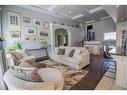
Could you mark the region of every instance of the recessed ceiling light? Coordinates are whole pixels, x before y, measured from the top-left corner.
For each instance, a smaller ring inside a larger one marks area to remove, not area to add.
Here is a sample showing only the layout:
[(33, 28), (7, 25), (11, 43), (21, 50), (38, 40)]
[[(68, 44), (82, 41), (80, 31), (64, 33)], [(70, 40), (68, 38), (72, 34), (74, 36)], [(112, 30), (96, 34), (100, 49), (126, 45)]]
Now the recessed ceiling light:
[(73, 11), (69, 11), (69, 14), (73, 13), (71, 12)]

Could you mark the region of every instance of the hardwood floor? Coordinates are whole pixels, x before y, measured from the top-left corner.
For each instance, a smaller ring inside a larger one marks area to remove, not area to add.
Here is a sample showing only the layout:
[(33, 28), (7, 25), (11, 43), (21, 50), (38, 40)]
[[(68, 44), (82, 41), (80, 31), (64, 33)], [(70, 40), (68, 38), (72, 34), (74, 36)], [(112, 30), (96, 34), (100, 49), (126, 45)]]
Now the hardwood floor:
[(90, 55), (90, 64), (86, 67), (82, 69), (84, 69), (90, 72), (80, 81), (69, 90), (94, 90), (97, 85), (100, 81), (103, 76), (104, 72), (105, 71), (101, 72), (102, 67), (102, 63), (98, 60), (100, 60), (99, 57), (99, 56)]

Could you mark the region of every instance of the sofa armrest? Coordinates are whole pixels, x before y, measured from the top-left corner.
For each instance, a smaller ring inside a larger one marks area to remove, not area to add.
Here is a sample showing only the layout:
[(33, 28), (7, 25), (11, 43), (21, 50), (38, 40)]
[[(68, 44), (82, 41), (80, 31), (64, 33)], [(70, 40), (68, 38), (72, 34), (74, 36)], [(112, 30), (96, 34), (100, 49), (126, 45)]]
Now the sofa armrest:
[(80, 61), (80, 64), (89, 64), (89, 52), (84, 52), (86, 53), (83, 53), (78, 56), (77, 55), (77, 59)]
[(19, 63), (22, 62), (26, 61), (27, 62), (30, 64), (35, 64), (36, 62), (36, 58), (33, 56), (27, 56), (18, 61)]
[(25, 89), (30, 90), (55, 90), (55, 84), (54, 86), (53, 82), (45, 82), (39, 83), (41, 82), (37, 83), (38, 82), (34, 83), (33, 83), (26, 85)]

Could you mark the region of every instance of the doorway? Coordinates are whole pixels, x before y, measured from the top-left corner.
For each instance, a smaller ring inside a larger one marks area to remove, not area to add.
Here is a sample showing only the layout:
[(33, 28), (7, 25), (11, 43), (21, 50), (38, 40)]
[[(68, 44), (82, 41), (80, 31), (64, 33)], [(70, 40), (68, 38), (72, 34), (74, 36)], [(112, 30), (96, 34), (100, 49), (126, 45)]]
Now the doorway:
[(87, 28), (87, 40), (90, 41), (94, 41), (95, 37), (95, 33), (93, 31), (93, 26), (92, 25), (88, 25)]
[(64, 46), (68, 46), (68, 33), (66, 29), (58, 28), (60, 29), (56, 29), (55, 32), (55, 47)]

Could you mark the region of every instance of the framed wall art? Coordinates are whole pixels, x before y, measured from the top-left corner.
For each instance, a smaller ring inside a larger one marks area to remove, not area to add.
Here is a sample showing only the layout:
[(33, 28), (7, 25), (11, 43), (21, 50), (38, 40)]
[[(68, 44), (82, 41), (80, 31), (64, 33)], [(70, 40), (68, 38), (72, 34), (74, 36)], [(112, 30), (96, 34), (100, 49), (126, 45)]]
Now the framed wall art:
[(44, 28), (47, 29), (49, 28), (49, 22), (44, 21)]
[(34, 18), (33, 21), (34, 26), (42, 26), (42, 21), (43, 20), (39, 19)]
[(31, 42), (31, 36), (27, 35), (25, 37), (25, 42)]
[(11, 38), (21, 38), (21, 31), (19, 30), (10, 30), (10, 34)]
[(36, 28), (32, 27), (25, 27), (24, 30), (25, 33), (23, 34), (30, 35), (36, 35)]
[(37, 36), (31, 36), (31, 41), (32, 43), (36, 43), (37, 41)]
[(23, 16), (22, 18), (23, 24), (27, 25), (31, 25), (32, 23), (32, 18), (31, 17)]
[(38, 29), (37, 31), (40, 37), (41, 36), (48, 36), (48, 32), (47, 31), (42, 29)]
[(7, 12), (8, 16), (8, 27), (11, 28), (15, 29), (14, 28), (16, 29), (20, 29), (21, 28), (20, 24), (21, 26), (20, 22), (21, 24), (20, 19), (20, 14), (11, 12)]

